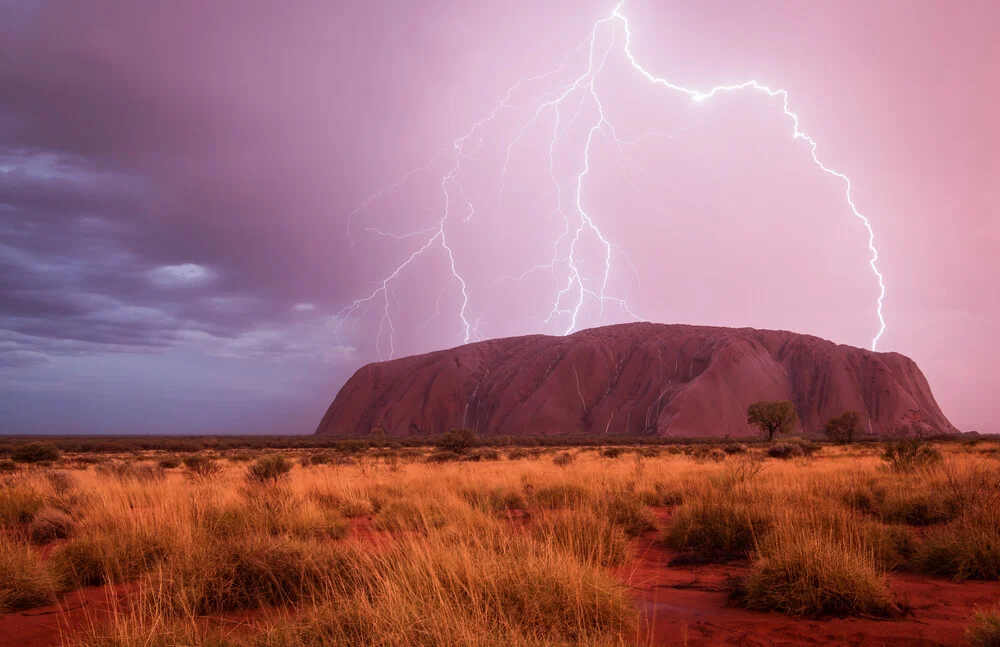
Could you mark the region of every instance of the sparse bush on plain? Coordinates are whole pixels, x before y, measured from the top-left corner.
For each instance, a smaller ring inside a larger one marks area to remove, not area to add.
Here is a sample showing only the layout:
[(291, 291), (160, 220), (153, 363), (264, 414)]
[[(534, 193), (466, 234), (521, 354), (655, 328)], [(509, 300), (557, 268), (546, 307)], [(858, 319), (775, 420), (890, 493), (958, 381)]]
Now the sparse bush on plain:
[(218, 474), (222, 468), (214, 458), (198, 454), (185, 457), (182, 461), (188, 474), (195, 477), (202, 478), (209, 477)]
[(177, 468), (181, 466), (181, 461), (178, 457), (174, 456), (168, 456), (160, 458), (157, 462), (157, 466), (162, 469), (173, 469)]
[(778, 442), (768, 447), (766, 451), (769, 457), (785, 460), (804, 457), (805, 453), (799, 445), (786, 442)]
[(262, 456), (249, 466), (247, 473), (247, 477), (250, 482), (257, 484), (269, 484), (273, 485), (286, 478), (291, 471), (292, 465), (290, 461), (281, 455)]
[(53, 443), (41, 441), (42, 442), (32, 442), (17, 446), (13, 450), (11, 454), (11, 459), (16, 462), (25, 463), (30, 463), (51, 462), (59, 460), (61, 453), (59, 449)]
[(438, 442), (438, 447), (445, 450), (461, 453), (470, 448), (475, 447), (478, 443), (478, 439), (476, 433), (471, 428), (458, 428), (450, 431), (443, 435)]
[(862, 421), (861, 416), (857, 411), (849, 410), (841, 414), (831, 418), (824, 424), (824, 433), (831, 441), (844, 444), (851, 444), (862, 432)]

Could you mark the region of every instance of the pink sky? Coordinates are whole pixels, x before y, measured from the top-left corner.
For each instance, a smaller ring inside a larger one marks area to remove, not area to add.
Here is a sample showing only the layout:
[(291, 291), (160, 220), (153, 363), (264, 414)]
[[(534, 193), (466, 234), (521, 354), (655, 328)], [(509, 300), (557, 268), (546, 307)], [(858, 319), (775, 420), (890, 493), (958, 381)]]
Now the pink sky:
[[(614, 7), (606, 2), (301, 3), (290, 9), (264, 2), (174, 3), (156, 9), (105, 0), (87, 3), (0, 4), (0, 188), (7, 197), (0, 220), (0, 374), (11, 430), (205, 430), (308, 431), (351, 370), (389, 349), (382, 294), (358, 318), (336, 319), (343, 306), (372, 293), (398, 265), (434, 235), (382, 238), (367, 227), (399, 235), (435, 227), (443, 215), (442, 178), (450, 169), (446, 155), (354, 216), (348, 240), (348, 214), (375, 192), (429, 161), (488, 114), (518, 79), (554, 69)], [(887, 290), (880, 350), (902, 351), (920, 364), (945, 412), (959, 428), (1000, 432), (1000, 415), (992, 405), (1000, 353), (997, 340), (1000, 213), (995, 28), (1000, 12), (992, 2), (938, 3), (652, 2), (631, 0), (623, 8), (633, 32), (632, 53), (648, 71), (695, 90), (752, 79), (787, 92), (802, 129), (816, 140), (821, 161), (852, 178), (854, 203), (871, 221)], [(598, 52), (615, 42), (594, 85), (620, 140), (643, 139), (618, 151), (603, 129), (594, 136), (581, 203), (613, 248), (607, 291), (652, 321), (790, 329), (866, 348), (877, 331), (878, 284), (868, 265), (867, 232), (845, 202), (842, 182), (818, 170), (775, 99), (745, 90), (700, 103), (650, 84), (624, 59), (621, 21), (598, 32)], [(459, 180), (473, 212), (451, 181), (452, 211), (444, 231), (468, 296), (466, 314), (483, 337), (567, 330), (571, 316), (564, 312), (545, 322), (569, 269), (565, 260), (516, 282), (502, 279), (551, 262), (560, 227), (547, 158), (555, 112), (544, 111), (511, 150), (501, 199), (501, 166), (532, 111), (504, 110), (467, 140)], [(457, 345), (466, 337), (459, 314), (464, 298), (443, 249), (435, 244), (387, 290), (396, 356)], [(575, 179), (597, 107), (581, 93), (568, 95), (552, 166), (574, 227)], [(523, 86), (510, 100), (517, 106), (576, 78), (587, 66), (582, 49), (559, 74)], [(590, 231), (578, 242), (578, 268), (592, 290), (601, 282), (604, 248)], [(631, 320), (614, 302), (588, 299), (580, 311), (577, 327)], [(86, 415), (58, 417), (48, 402), (87, 403)], [(150, 406), (177, 425), (149, 423)]]

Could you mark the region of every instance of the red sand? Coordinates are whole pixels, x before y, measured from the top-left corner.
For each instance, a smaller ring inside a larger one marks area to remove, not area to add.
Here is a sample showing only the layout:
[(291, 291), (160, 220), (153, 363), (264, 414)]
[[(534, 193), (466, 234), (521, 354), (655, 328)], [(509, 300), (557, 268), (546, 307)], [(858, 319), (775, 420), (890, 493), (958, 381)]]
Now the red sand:
[[(636, 639), (639, 644), (699, 647), (714, 645), (738, 645), (744, 647), (781, 645), (929, 646), (934, 645), (966, 645), (964, 630), (975, 607), (991, 607), (1000, 601), (1000, 582), (956, 582), (908, 574), (893, 575), (890, 582), (898, 599), (911, 610), (904, 618), (890, 620), (853, 618), (797, 619), (779, 614), (748, 611), (732, 604), (724, 584), (727, 578), (739, 574), (744, 565), (670, 566), (669, 562), (676, 555), (657, 541), (658, 531), (652, 531), (633, 541), (633, 560), (617, 572), (633, 594), (647, 621), (641, 636)], [(61, 645), (61, 633), (106, 620), (114, 603), (124, 601), (130, 587), (92, 587), (71, 593), (60, 603), (0, 617), (0, 646), (47, 647)], [(377, 542), (382, 533), (375, 531), (369, 518), (352, 519), (352, 538), (356, 541)], [(663, 526), (669, 518), (669, 509), (657, 509), (656, 514)]]
[[(633, 547), (635, 558), (621, 573), (644, 612), (648, 624), (640, 640), (641, 644), (698, 646), (721, 645), (758, 646), (781, 645), (832, 645), (897, 646), (968, 645), (964, 632), (975, 607), (991, 607), (1000, 601), (1000, 582), (956, 582), (908, 574), (899, 574), (891, 576), (891, 586), (898, 599), (912, 610), (906, 617), (891, 620), (854, 618), (798, 619), (779, 614), (750, 611), (731, 604), (724, 582), (727, 578), (741, 573), (742, 565), (669, 566), (674, 553), (656, 541), (658, 533), (654, 531), (636, 540)], [(669, 514), (664, 509), (656, 512), (663, 522)]]
[(0, 646), (34, 647), (46, 647), (60, 645), (62, 633), (77, 629), (81, 629), (106, 620), (115, 604), (123, 603), (128, 594), (130, 587), (126, 585), (117, 587), (90, 587), (71, 592), (57, 604), (27, 610), (6, 615), (0, 615)]

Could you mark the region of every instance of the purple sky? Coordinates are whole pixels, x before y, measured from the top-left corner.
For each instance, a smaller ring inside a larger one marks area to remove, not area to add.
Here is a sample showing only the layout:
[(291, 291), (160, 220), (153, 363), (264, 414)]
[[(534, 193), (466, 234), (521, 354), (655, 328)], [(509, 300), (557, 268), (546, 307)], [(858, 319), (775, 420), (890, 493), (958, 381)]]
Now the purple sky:
[[(0, 432), (310, 432), (342, 382), (366, 360), (453, 346), (464, 341), (463, 303), (472, 338), (569, 330), (580, 284), (569, 282), (575, 270), (586, 288), (576, 327), (631, 320), (620, 299), (638, 316), (655, 321), (790, 329), (867, 347), (879, 328), (866, 230), (845, 201), (843, 183), (818, 169), (776, 99), (751, 90), (724, 94), (702, 103), (648, 82), (625, 58), (623, 22), (610, 22), (596, 32), (595, 50), (604, 64), (593, 85), (606, 119), (591, 139), (580, 203), (601, 234), (585, 226), (570, 261), (564, 221), (577, 230), (576, 179), (584, 169), (584, 144), (601, 115), (587, 84), (549, 108), (532, 121), (539, 98), (554, 100), (588, 68), (588, 49), (576, 49), (614, 6), (607, 2), (347, 2), (179, 1), (163, 3), (0, 0)], [(961, 428), (1000, 432), (1000, 414), (993, 405), (1000, 351), (994, 335), (1000, 310), (1000, 156), (995, 3), (830, 2), (631, 2), (622, 9), (632, 30), (631, 52), (648, 71), (696, 91), (751, 79), (790, 92), (790, 105), (826, 165), (851, 177), (856, 207), (871, 221), (887, 290), (883, 310), (888, 327), (877, 347), (906, 353), (920, 364), (946, 414)], [(453, 174), (452, 142), (490, 114), (518, 79), (557, 69), (559, 73), (518, 86), (506, 106), (462, 143), (460, 169)], [(452, 258), (434, 237), (444, 213), (444, 177), (451, 204), (444, 231)], [(428, 241), (429, 248), (380, 292), (382, 281)], [(426, 168), (354, 213), (369, 197), (415, 168)], [(375, 292), (375, 299), (341, 318), (344, 307)], [(604, 283), (604, 238), (611, 246), (611, 263)]]

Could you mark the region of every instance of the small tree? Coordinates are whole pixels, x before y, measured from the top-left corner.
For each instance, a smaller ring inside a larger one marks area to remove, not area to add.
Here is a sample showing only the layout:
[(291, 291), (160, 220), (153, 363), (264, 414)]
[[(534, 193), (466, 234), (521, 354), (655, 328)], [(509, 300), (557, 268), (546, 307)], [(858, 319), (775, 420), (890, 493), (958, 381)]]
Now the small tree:
[(375, 427), (372, 431), (372, 444), (377, 448), (381, 448), (384, 446), (386, 439), (386, 433), (382, 427)]
[(775, 435), (792, 433), (798, 420), (794, 405), (791, 401), (760, 401), (749, 405), (747, 413), (747, 424), (757, 427), (761, 434), (766, 436), (768, 442), (773, 441)]
[(861, 416), (857, 411), (849, 410), (828, 420), (824, 427), (824, 433), (831, 441), (846, 444), (850, 444), (856, 436), (860, 434), (862, 430), (861, 421)]
[(449, 450), (460, 453), (467, 449), (476, 445), (478, 441), (476, 434), (471, 428), (460, 428), (454, 429), (443, 435), (438, 442), (438, 446), (442, 449)]

